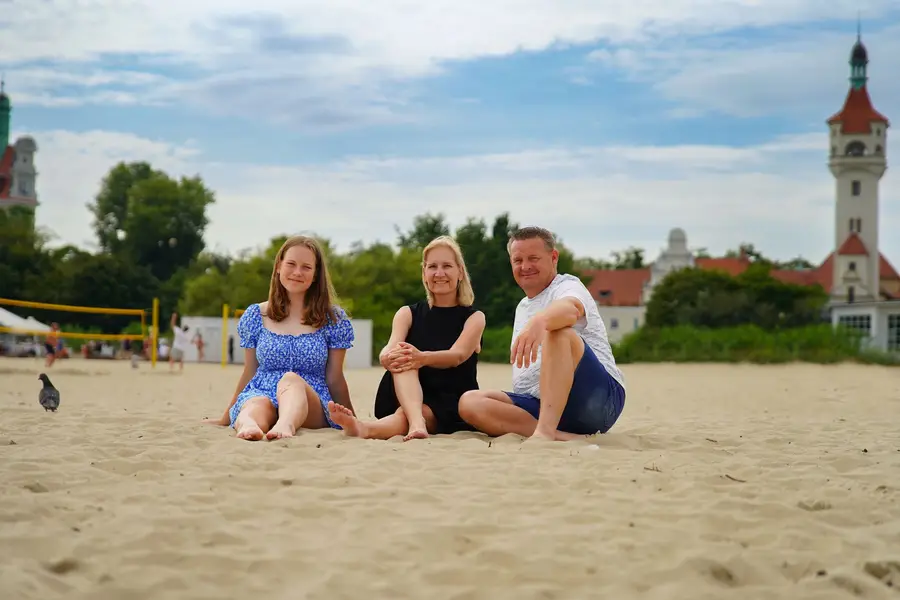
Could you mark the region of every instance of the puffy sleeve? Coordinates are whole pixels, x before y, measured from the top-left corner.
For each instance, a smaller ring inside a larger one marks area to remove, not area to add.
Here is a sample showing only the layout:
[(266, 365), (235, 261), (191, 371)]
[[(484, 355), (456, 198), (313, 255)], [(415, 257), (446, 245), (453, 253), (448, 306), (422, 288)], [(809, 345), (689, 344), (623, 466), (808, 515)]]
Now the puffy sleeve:
[(241, 317), (238, 323), (237, 328), (240, 340), (240, 346), (243, 348), (256, 348), (259, 336), (263, 326), (261, 310), (259, 304), (253, 304), (247, 308)]
[(345, 311), (339, 307), (335, 307), (334, 315), (330, 317), (328, 322), (324, 329), (324, 336), (329, 349), (347, 349), (353, 346), (355, 338), (354, 330), (351, 322)]

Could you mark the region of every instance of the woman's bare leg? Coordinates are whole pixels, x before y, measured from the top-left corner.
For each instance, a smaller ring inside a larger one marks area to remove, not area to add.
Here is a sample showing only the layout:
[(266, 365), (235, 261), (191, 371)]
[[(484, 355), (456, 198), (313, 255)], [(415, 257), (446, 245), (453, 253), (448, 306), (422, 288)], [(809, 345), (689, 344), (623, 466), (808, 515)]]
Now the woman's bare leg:
[[(359, 438), (386, 440), (398, 435), (405, 435), (409, 430), (409, 423), (402, 408), (398, 408), (396, 412), (386, 417), (370, 422), (362, 421), (355, 417), (349, 409), (332, 401), (328, 405), (329, 415), (334, 422), (341, 426), (346, 435)], [(432, 432), (436, 430), (436, 423), (434, 415), (428, 406), (423, 406), (423, 414), (428, 430)], [(405, 440), (410, 438), (406, 436)]]
[(275, 422), (277, 417), (276, 411), (270, 399), (262, 396), (258, 396), (249, 399), (245, 402), (235, 420), (234, 427), (237, 438), (253, 441), (261, 440), (270, 429)]
[(318, 394), (310, 387), (304, 379), (295, 373), (289, 371), (280, 380), (277, 387), (278, 411), (278, 420), (265, 436), (268, 440), (292, 437), (300, 427), (311, 429), (318, 429), (328, 426)]
[(411, 370), (392, 374), (395, 392), (400, 406), (408, 421), (408, 430), (405, 439), (423, 439), (428, 437), (428, 429), (423, 410), (423, 393), (418, 374), (418, 370)]

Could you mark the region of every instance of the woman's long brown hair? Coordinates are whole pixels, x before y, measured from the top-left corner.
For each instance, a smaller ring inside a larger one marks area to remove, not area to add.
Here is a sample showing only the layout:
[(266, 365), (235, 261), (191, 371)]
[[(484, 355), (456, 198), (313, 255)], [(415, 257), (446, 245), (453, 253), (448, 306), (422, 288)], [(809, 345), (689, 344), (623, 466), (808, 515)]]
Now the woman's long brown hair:
[(315, 270), (313, 282), (305, 294), (303, 322), (307, 325), (320, 329), (331, 319), (337, 322), (338, 316), (336, 309), (337, 296), (331, 282), (324, 255), (319, 243), (312, 237), (299, 235), (288, 238), (281, 247), (276, 255), (271, 278), (266, 316), (276, 322), (282, 321), (288, 316), (290, 300), (286, 289), (279, 280), (279, 269), (287, 251), (293, 247), (304, 246), (312, 251), (315, 257)]

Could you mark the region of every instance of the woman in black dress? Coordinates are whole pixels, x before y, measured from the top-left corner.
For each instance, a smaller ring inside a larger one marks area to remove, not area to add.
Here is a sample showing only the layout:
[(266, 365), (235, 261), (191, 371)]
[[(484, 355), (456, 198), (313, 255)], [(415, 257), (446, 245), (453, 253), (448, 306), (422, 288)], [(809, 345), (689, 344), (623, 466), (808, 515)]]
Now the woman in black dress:
[(476, 372), (485, 320), (484, 314), (472, 308), (474, 294), (459, 246), (449, 236), (441, 236), (428, 244), (423, 252), (422, 273), (427, 299), (399, 309), (393, 318), (391, 338), (378, 357), (386, 370), (376, 394), (374, 422), (362, 422), (342, 406), (329, 404), (330, 416), (348, 435), (376, 439), (388, 439), (397, 435), (405, 435), (404, 439), (425, 438), (430, 434), (472, 430), (458, 415), (458, 401), (464, 392), (478, 388)]

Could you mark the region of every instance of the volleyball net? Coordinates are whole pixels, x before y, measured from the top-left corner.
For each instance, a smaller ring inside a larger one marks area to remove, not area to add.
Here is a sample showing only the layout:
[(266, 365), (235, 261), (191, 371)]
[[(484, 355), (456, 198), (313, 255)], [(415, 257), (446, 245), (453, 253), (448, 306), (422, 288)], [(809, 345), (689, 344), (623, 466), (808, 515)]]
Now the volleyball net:
[[(51, 336), (61, 339), (71, 339), (102, 342), (123, 341), (139, 341), (143, 344), (144, 339), (150, 339), (150, 360), (152, 365), (156, 366), (159, 334), (159, 300), (154, 297), (151, 308), (119, 308), (79, 306), (0, 298), (0, 307), (4, 306), (37, 310), (45, 310), (56, 313), (84, 313), (109, 316), (127, 316), (140, 318), (140, 333), (123, 333), (115, 334), (67, 330), (63, 328), (55, 332), (46, 324), (32, 317), (26, 319), (12, 313), (18, 319), (14, 326), (5, 326), (0, 323), (0, 332), (16, 336), (39, 337), (45, 338)], [(55, 315), (53, 321), (64, 320)], [(150, 316), (150, 322), (148, 327), (148, 312)]]

